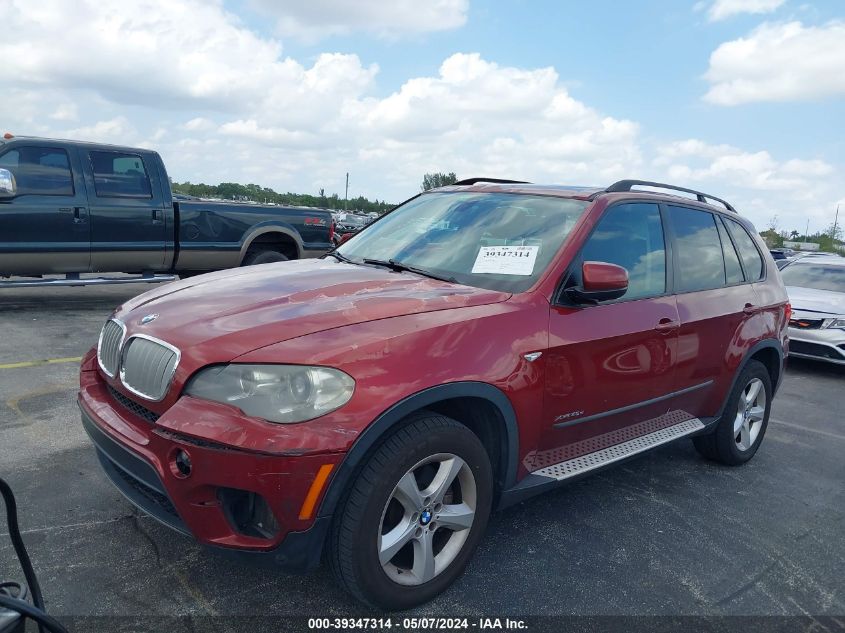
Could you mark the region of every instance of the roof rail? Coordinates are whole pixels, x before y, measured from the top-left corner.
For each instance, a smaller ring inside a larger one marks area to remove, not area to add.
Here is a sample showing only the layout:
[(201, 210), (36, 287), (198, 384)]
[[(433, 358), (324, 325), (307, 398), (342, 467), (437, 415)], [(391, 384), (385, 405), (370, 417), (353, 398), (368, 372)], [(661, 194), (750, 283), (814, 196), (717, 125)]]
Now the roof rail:
[(664, 183), (630, 179), (632, 180), (621, 180), (611, 185), (604, 190), (608, 193), (625, 192), (631, 191), (634, 186), (646, 186), (678, 191), (696, 195), (698, 201), (706, 204), (708, 200), (713, 200), (719, 202), (728, 210), (734, 213), (737, 213), (736, 209), (728, 202), (715, 196), (695, 190)]
[(526, 181), (481, 177), (476, 177), (458, 181), (452, 184), (463, 186), (471, 185), (482, 182), (505, 184), (531, 184)]

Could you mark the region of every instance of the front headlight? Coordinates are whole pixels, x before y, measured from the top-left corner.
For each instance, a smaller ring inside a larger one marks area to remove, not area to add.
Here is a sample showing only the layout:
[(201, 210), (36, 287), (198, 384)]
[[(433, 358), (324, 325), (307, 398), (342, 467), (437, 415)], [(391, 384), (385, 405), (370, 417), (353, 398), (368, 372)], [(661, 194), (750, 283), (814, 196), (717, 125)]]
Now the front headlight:
[(836, 329), (845, 329), (845, 317), (839, 317), (831, 320), (826, 326), (827, 328)]
[(186, 386), (186, 393), (192, 396), (235, 406), (248, 415), (262, 418), (275, 423), (293, 423), (306, 421), (336, 410), (350, 400), (354, 391), (355, 381), (343, 372), (332, 368), (290, 365), (259, 365), (231, 364), (211, 367), (199, 371)]

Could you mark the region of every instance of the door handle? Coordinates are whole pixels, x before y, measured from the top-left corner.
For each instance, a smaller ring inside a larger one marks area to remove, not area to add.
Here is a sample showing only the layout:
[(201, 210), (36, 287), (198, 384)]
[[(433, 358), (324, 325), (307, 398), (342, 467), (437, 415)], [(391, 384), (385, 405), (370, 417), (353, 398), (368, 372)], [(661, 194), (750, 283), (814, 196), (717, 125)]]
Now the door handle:
[(73, 224), (83, 224), (87, 222), (86, 213), (87, 210), (83, 207), (73, 207)]
[(161, 224), (163, 221), (163, 211), (156, 209), (152, 209), (152, 224)]
[(672, 331), (678, 329), (680, 325), (679, 321), (672, 320), (672, 319), (664, 317), (659, 320), (657, 324), (654, 328), (655, 331), (662, 332), (667, 332)]
[(59, 213), (72, 213), (73, 209), (72, 207), (60, 207), (58, 210)]

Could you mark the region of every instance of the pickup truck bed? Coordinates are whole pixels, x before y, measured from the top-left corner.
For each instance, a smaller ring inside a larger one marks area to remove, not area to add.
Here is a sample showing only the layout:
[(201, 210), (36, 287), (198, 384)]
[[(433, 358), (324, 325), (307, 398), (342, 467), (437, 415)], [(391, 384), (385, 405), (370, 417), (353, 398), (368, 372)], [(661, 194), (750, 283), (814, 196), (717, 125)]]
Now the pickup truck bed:
[(8, 135), (0, 143), (0, 276), (120, 272), (146, 275), (195, 273), (244, 265), (319, 256), (332, 247), (333, 218), (328, 211), (298, 207), (191, 200), (174, 201), (164, 163), (156, 152), (146, 149)]

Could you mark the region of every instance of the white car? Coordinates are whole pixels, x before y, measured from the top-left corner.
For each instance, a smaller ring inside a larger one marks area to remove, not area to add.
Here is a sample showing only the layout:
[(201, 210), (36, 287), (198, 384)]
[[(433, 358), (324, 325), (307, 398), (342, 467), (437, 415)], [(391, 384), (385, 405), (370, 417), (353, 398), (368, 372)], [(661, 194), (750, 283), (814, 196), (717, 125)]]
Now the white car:
[(780, 272), (788, 293), (793, 310), (789, 330), (789, 355), (845, 365), (845, 258), (836, 256), (803, 258), (790, 262)]

